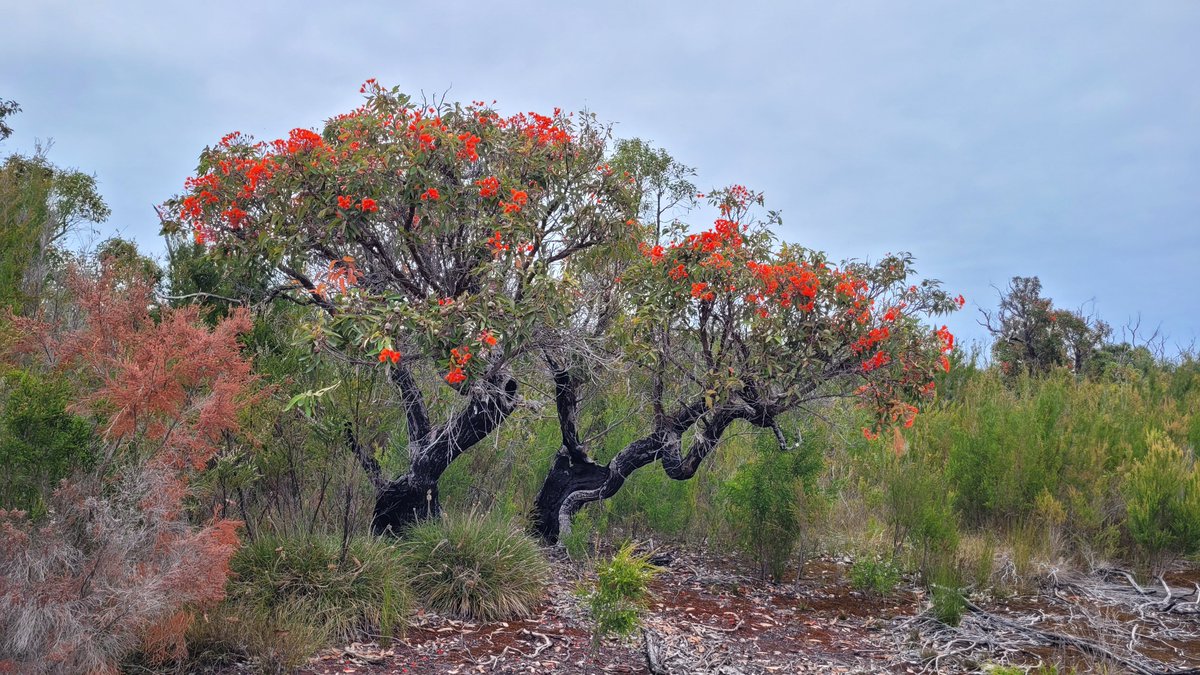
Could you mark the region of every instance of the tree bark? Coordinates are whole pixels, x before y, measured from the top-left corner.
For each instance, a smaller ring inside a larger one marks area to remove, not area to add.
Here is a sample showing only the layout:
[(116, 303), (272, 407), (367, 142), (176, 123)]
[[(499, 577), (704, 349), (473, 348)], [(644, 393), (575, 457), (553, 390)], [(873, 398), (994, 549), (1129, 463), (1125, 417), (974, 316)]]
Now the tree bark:
[(466, 405), (444, 424), (432, 428), (420, 393), (406, 368), (394, 368), (392, 379), (400, 390), (408, 421), (410, 466), (407, 473), (388, 482), (377, 491), (371, 530), (377, 535), (398, 534), (417, 521), (440, 514), (437, 483), (440, 477), (456, 458), (491, 434), (514, 410), (517, 398), (517, 382), (504, 374), (492, 382), (479, 383), (468, 395)]
[[(672, 416), (661, 419), (654, 432), (629, 444), (606, 465), (598, 465), (586, 456), (573, 455), (565, 445), (559, 451), (538, 495), (532, 518), (534, 528), (545, 543), (554, 544), (569, 533), (573, 516), (588, 503), (610, 498), (622, 488), (626, 479), (637, 470), (659, 460), (670, 479), (687, 480), (694, 476), (707, 456), (714, 450), (725, 432), (734, 421), (742, 418), (759, 427), (774, 427), (774, 417), (744, 404), (722, 406), (709, 410), (701, 402), (681, 408)], [(703, 425), (685, 456), (682, 452), (683, 435), (700, 421)], [(565, 418), (560, 408), (560, 422)]]

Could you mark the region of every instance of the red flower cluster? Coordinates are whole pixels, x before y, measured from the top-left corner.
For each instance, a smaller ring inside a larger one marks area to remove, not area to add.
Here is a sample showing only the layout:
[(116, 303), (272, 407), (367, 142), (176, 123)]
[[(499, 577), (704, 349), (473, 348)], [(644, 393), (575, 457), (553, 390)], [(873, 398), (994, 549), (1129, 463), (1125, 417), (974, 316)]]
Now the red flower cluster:
[(891, 357), (887, 352), (879, 351), (872, 358), (862, 362), (861, 366), (864, 373), (873, 371), (886, 365), (891, 362)]
[(364, 213), (369, 212), (374, 212), (378, 211), (377, 203), (374, 199), (370, 198), (363, 198), (360, 205), (360, 208)]
[(496, 258), (502, 253), (509, 250), (509, 246), (503, 242), (501, 233), (498, 229), (487, 241), (493, 248), (493, 254)]
[[(816, 273), (805, 263), (790, 262), (784, 265), (774, 265), (750, 261), (746, 265), (762, 284), (764, 298), (775, 298), (781, 307), (795, 306), (804, 311), (812, 311), (815, 307), (814, 301), (820, 286), (820, 280)], [(807, 302), (795, 304), (800, 298), (806, 298)]]
[(496, 337), (489, 331), (485, 330), (480, 334), (479, 339), (480, 343), (489, 347), (492, 347), (496, 345), (498, 341)]
[(707, 291), (708, 283), (704, 282), (692, 283), (691, 293), (692, 297), (704, 300), (705, 301), (711, 301), (715, 298), (715, 294), (711, 291)]
[(433, 187), (429, 187), (420, 197), (421, 200), (432, 200), (437, 201), (440, 197), (439, 191)]
[(458, 139), (463, 142), (463, 147), (458, 151), (456, 155), (458, 159), (463, 159), (472, 162), (478, 161), (479, 157), (476, 148), (481, 139), (480, 137), (470, 133), (463, 133), (458, 135)]
[(872, 329), (868, 334), (861, 337), (851, 346), (853, 352), (857, 354), (865, 351), (871, 348), (890, 337), (890, 329), (884, 325), (884, 327)]
[(446, 381), (452, 385), (457, 384), (467, 379), (463, 368), (469, 362), (472, 357), (469, 347), (465, 346), (458, 348), (452, 348), (450, 362), (451, 368), (446, 377)]
[(508, 213), (519, 212), (523, 206), (527, 203), (528, 199), (527, 192), (514, 189), (511, 189), (511, 202), (501, 202), (500, 205), (504, 213)]
[(394, 364), (399, 362), (402, 356), (400, 352), (386, 348), (385, 348), (380, 351), (378, 358), (381, 363), (389, 361)]
[(639, 242), (639, 250), (642, 254), (650, 259), (652, 263), (658, 263), (664, 256), (664, 248), (660, 245), (656, 245), (652, 247), (643, 242)]
[(353, 204), (353, 198), (349, 196), (345, 195), (340, 195), (337, 197), (338, 207), (342, 209), (348, 209), (352, 208)]
[(934, 333), (941, 340), (942, 344), (941, 350), (943, 354), (940, 358), (941, 364), (945, 372), (949, 372), (951, 367), (950, 361), (946, 355), (954, 350), (954, 336), (950, 333), (945, 325), (944, 325)]
[(488, 177), (476, 181), (476, 184), (480, 186), (480, 196), (486, 198), (494, 197), (498, 192), (500, 184), (498, 179), (495, 177)]

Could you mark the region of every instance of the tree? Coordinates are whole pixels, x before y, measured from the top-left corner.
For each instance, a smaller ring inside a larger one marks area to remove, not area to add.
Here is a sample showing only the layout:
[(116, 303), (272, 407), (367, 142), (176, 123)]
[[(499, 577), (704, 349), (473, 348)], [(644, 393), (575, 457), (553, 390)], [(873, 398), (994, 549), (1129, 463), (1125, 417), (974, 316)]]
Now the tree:
[(0, 141), (6, 140), (13, 133), (13, 129), (8, 125), (6, 118), (21, 111), (20, 107), (15, 101), (0, 99)]
[[(319, 350), (350, 361), (382, 363), (395, 385), (406, 416), (408, 468), (400, 477), (383, 476), (377, 456), (356, 445), (356, 453), (377, 491), (373, 530), (384, 533), (438, 512), (437, 480), (452, 461), (491, 434), (519, 405), (521, 366), (558, 335), (579, 284), (573, 275), (577, 260), (630, 237), (632, 208), (628, 178), (618, 175), (606, 160), (609, 131), (588, 115), (529, 113), (503, 117), (482, 103), (430, 105), (367, 81), (363, 106), (327, 121), (322, 133), (296, 128), (286, 138), (263, 144), (235, 132), (202, 153), (196, 177), (187, 180), (184, 193), (166, 204), (164, 232), (185, 231), (220, 254), (267, 261), (277, 282), (267, 294), (314, 308), (312, 337)], [(446, 390), (462, 401), (457, 405), (440, 403)]]
[(1042, 286), (1038, 277), (1014, 277), (1005, 292), (1001, 293), (999, 308), (995, 313), (981, 309), (982, 319), (979, 323), (991, 333), (994, 339), (992, 350), (994, 360), (1008, 373), (1027, 372), (1036, 374), (1045, 373), (1056, 367), (1066, 366), (1081, 375), (1088, 371), (1089, 364), (1098, 354), (1111, 333), (1111, 327), (1106, 323), (1084, 312), (1055, 309), (1051, 299), (1042, 296)]
[[(625, 360), (636, 370), (650, 404), (649, 432), (620, 451), (605, 465), (595, 462), (573, 426), (578, 416), (580, 380), (567, 369), (556, 373), (556, 400), (564, 442), (538, 494), (534, 522), (543, 539), (553, 542), (569, 530), (571, 517), (587, 503), (612, 497), (635, 470), (657, 462), (668, 476), (679, 481), (692, 478), (735, 422), (770, 430), (784, 450), (790, 447), (779, 421), (792, 412), (813, 412), (830, 399), (855, 397), (872, 411), (874, 422), (863, 433), (872, 438), (889, 426), (910, 426), (922, 403), (935, 396), (934, 374), (950, 367), (946, 354), (953, 349), (953, 337), (945, 328), (930, 330), (920, 318), (951, 311), (962, 305), (962, 298), (952, 299), (933, 280), (912, 284), (912, 257), (893, 254), (874, 264), (852, 262), (833, 267), (822, 253), (795, 246), (777, 246), (770, 229), (780, 221), (773, 211), (763, 220), (753, 216), (763, 197), (739, 186), (708, 195), (719, 214), (710, 229), (692, 235), (673, 227), (676, 238), (668, 245), (642, 243), (640, 257), (618, 279), (621, 297), (612, 331)], [(685, 434), (696, 432), (685, 455)]]
[(259, 399), (250, 364), (241, 354), (237, 336), (251, 327), (246, 313), (237, 313), (209, 330), (194, 308), (163, 309), (155, 321), (151, 285), (103, 262), (96, 278), (77, 270), (71, 280), (76, 312), (70, 321), (49, 323), (22, 316), (14, 321), (24, 338), (23, 349), (10, 349), (8, 358), (55, 373), (76, 385), (72, 409), (90, 423), (92, 467), (78, 469), (45, 497), (51, 507), (44, 517), (32, 519), (20, 511), (0, 511), (0, 669), (28, 672), (117, 672), (119, 661), (137, 648), (157, 659), (182, 656), (184, 634), (194, 615), (222, 599), (239, 523), (214, 514), (201, 526), (192, 525), (187, 508), (189, 478), (239, 434), (239, 416)]
[(95, 177), (78, 171), (59, 168), (50, 163), (43, 148), (39, 148), (32, 157), (11, 154), (0, 167), (0, 306), (27, 315), (34, 313), (48, 276), (62, 252), (61, 245), (67, 236), (86, 223), (99, 223), (108, 218), (110, 211), (98, 192)]

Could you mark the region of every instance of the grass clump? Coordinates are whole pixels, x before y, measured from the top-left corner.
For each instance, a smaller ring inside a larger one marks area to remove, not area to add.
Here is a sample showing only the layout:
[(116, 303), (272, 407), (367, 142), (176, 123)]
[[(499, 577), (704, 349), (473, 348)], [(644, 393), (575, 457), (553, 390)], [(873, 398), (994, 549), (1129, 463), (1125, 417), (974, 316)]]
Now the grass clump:
[(893, 563), (870, 557), (861, 559), (855, 562), (850, 571), (850, 579), (853, 587), (860, 590), (878, 595), (884, 595), (893, 591), (899, 583), (901, 576), (900, 571)]
[(460, 515), (448, 515), (418, 524), (409, 529), (400, 545), (404, 562), (411, 575), (410, 584), (417, 598), (430, 609), (460, 617), (483, 621), (493, 621), (519, 616), (528, 616), (543, 598), (549, 574), (549, 568), (536, 542), (509, 521), (472, 512)]
[(386, 640), (403, 628), (403, 621), (411, 607), (411, 598), (404, 570), (394, 545), (372, 538), (357, 538), (349, 541), (344, 551), (340, 540), (320, 537), (292, 540), (264, 537), (245, 545), (233, 558), (231, 566), (235, 576), (228, 586), (229, 601), (259, 619), (273, 620), (280, 617), (299, 618), (325, 640), (351, 640), (365, 635), (378, 636)]
[(650, 597), (648, 586), (650, 581), (661, 569), (650, 563), (646, 557), (635, 555), (633, 543), (625, 543), (610, 561), (597, 566), (597, 579), (595, 587), (585, 598), (594, 623), (593, 644), (597, 644), (604, 638), (611, 635), (626, 637), (633, 633), (640, 625), (640, 615)]

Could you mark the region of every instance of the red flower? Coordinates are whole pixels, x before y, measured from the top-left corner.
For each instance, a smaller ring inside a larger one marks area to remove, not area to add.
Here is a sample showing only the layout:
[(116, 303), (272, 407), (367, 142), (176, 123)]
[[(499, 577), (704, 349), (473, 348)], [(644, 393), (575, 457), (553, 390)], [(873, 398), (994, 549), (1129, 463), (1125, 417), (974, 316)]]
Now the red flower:
[(402, 356), (401, 353), (395, 350), (385, 348), (380, 351), (379, 358), (380, 363), (385, 362), (390, 360), (393, 364), (398, 362)]
[(338, 207), (342, 209), (349, 209), (353, 206), (353, 201), (352, 197), (343, 195), (339, 195), (337, 198), (338, 203)]
[(669, 276), (674, 280), (679, 280), (685, 277), (687, 277), (687, 273), (682, 263), (678, 263), (675, 268), (674, 268), (669, 272)]
[(378, 207), (376, 201), (370, 198), (365, 198), (361, 200), (361, 205), (360, 207), (363, 212), (374, 212), (378, 211)]
[(489, 331), (483, 331), (480, 335), (479, 340), (481, 344), (484, 344), (490, 347), (497, 345), (497, 338)]
[(448, 373), (445, 378), (448, 383), (452, 384), (457, 384), (465, 380), (466, 376), (460, 367), (454, 367)]
[(429, 187), (420, 197), (421, 200), (426, 200), (431, 199), (435, 201), (439, 199), (440, 195), (438, 190), (433, 187)]
[(480, 197), (489, 198), (495, 196), (498, 192), (500, 183), (498, 179), (494, 177), (489, 177), (475, 181), (480, 187)]

